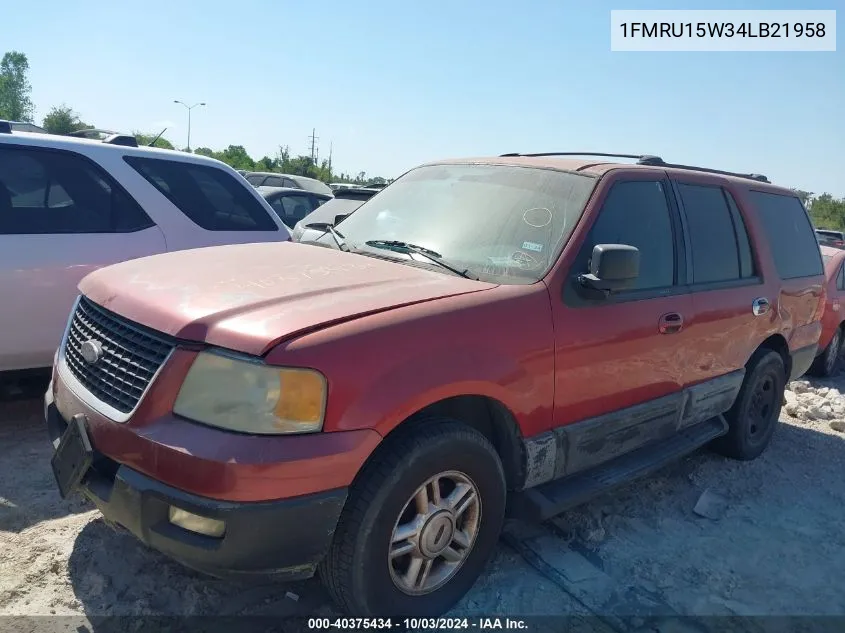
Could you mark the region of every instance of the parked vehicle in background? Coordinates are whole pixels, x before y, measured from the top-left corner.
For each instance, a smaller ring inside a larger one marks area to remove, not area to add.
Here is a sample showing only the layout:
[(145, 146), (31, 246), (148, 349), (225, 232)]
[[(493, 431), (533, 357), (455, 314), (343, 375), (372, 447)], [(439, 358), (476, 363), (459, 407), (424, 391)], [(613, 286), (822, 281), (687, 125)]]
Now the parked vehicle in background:
[(376, 182), (365, 185), (365, 187), (373, 189), (382, 189), (388, 186), (388, 183), (384, 182)]
[(845, 248), (845, 233), (838, 231), (826, 229), (816, 229), (815, 232), (817, 236), (819, 244), (821, 245), (838, 248)]
[(264, 186), (269, 187), (283, 187), (303, 189), (317, 194), (332, 195), (332, 189), (324, 183), (318, 180), (304, 176), (285, 174), (281, 174), (273, 172), (247, 172), (245, 177), (249, 183), (256, 187)]
[(45, 134), (48, 132), (43, 128), (28, 122), (8, 121), (12, 131), (17, 132), (22, 132), (41, 133)]
[(380, 190), (375, 189), (368, 189), (362, 187), (335, 189), (334, 198), (324, 204), (317, 210), (296, 223), (291, 234), (292, 240), (302, 242), (313, 241), (325, 234), (329, 225), (335, 226), (338, 216), (345, 216), (349, 215)]
[(324, 203), (332, 199), (330, 195), (314, 193), (301, 189), (259, 186), (257, 190), (273, 209), (281, 221), (288, 227), (293, 227)]
[(845, 250), (839, 248), (822, 245), (820, 248), (825, 265), (826, 287), (826, 301), (822, 324), (822, 331), (819, 342), (819, 353), (808, 372), (812, 376), (826, 377), (832, 375), (837, 369), (842, 350), (845, 325), (845, 271), (843, 271), (843, 262), (845, 262)]
[(411, 170), (371, 199), (318, 240), (325, 248), (295, 243), (235, 245), (160, 255), (102, 269), (84, 278), (45, 399), (46, 424), (55, 447), (52, 464), (62, 495), (81, 488), (109, 520), (124, 526), (140, 540), (195, 569), (220, 576), (302, 578), (318, 571), (338, 606), (357, 617), (432, 616), (446, 612), (473, 585), (498, 543), (507, 501), (516, 515), (542, 521), (705, 445), (735, 459), (752, 460), (765, 451), (776, 429), (786, 381), (807, 371), (817, 352), (825, 292), (822, 258), (806, 211), (794, 193), (763, 178), (669, 164), (654, 156), (641, 156), (634, 166), (595, 157), (578, 159), (512, 155), (436, 162)]
[(353, 189), (360, 188), (361, 185), (349, 183), (329, 183), (329, 187), (334, 191), (340, 189)]
[(7, 123), (0, 121), (0, 296), (0, 372), (50, 367), (81, 279), (96, 268), (125, 260), (164, 252), (219, 244), (287, 240), (290, 234), (257, 192), (224, 163), (191, 154), (138, 146), (133, 136), (113, 135), (103, 141), (56, 135), (14, 132)]

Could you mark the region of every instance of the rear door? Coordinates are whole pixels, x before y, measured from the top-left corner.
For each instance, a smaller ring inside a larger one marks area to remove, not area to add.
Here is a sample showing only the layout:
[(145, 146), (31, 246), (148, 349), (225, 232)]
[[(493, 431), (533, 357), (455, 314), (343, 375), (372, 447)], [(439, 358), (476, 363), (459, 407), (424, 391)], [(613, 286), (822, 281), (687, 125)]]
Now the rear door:
[(768, 244), (775, 267), (775, 273), (780, 280), (774, 305), (777, 309), (778, 329), (786, 339), (793, 357), (793, 378), (805, 372), (809, 367), (816, 353), (820, 334), (825, 282), (823, 263), (819, 247), (814, 235), (809, 217), (799, 197), (760, 188), (747, 191), (745, 196), (760, 222), (762, 235)]
[(83, 277), (99, 267), (165, 251), (163, 234), (132, 197), (107, 173), (94, 162), (76, 152), (8, 144), (0, 144), (0, 307), (0, 371), (46, 367), (51, 365), (53, 354), (60, 342), (71, 307), (78, 293), (77, 286)]
[(777, 297), (767, 296), (751, 245), (745, 222), (726, 180), (689, 173), (673, 179), (673, 188), (678, 201), (688, 246), (687, 255), (688, 284), (692, 293), (693, 308), (690, 323), (691, 345), (683, 350), (687, 384), (694, 384), (728, 374), (743, 367), (754, 350), (767, 336), (771, 328), (772, 310), (754, 309), (755, 301), (766, 300), (771, 304)]

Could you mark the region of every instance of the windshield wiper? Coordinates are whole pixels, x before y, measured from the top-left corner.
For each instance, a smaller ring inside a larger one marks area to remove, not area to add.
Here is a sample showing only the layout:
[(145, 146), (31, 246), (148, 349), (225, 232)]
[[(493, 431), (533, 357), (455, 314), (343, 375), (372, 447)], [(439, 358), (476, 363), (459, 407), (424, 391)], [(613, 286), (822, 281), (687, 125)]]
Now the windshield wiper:
[(413, 253), (421, 256), (433, 263), (465, 278), (475, 280), (479, 279), (470, 273), (467, 269), (461, 269), (443, 260), (442, 255), (430, 249), (418, 245), (410, 244), (406, 242), (393, 240), (371, 240), (364, 243), (371, 247), (398, 251), (408, 253)]
[(339, 250), (347, 252), (350, 250), (343, 235), (336, 231), (333, 224), (329, 223), (321, 223), (312, 223), (305, 225), (305, 228), (319, 230), (323, 230), (324, 234), (329, 233), (334, 240)]

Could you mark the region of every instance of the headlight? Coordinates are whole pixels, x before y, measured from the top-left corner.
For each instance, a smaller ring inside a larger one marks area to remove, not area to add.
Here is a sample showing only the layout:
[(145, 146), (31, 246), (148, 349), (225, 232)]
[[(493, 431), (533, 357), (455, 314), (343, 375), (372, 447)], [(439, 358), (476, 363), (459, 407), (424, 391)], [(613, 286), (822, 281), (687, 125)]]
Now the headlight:
[(199, 354), (192, 365), (178, 394), (174, 408), (176, 414), (216, 427), (252, 434), (283, 434), (317, 432), (321, 430), (324, 418), (327, 387), (324, 375), (309, 369), (276, 367), (232, 358), (217, 354), (204, 352)]

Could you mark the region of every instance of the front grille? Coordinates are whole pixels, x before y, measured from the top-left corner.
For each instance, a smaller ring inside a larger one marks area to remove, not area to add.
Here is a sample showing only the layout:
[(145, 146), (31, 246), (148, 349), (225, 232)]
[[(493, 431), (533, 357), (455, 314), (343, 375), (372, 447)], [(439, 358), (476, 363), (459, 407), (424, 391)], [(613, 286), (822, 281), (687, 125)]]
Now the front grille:
[[(166, 337), (123, 319), (103, 309), (82, 296), (70, 323), (64, 354), (67, 367), (76, 379), (101, 401), (122, 413), (129, 413), (134, 409), (155, 374), (174, 347), (174, 343)], [(89, 340), (99, 342), (102, 352), (101, 358), (91, 365), (82, 356), (82, 345)]]

